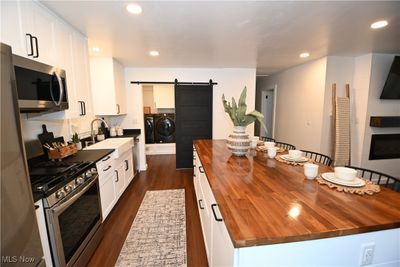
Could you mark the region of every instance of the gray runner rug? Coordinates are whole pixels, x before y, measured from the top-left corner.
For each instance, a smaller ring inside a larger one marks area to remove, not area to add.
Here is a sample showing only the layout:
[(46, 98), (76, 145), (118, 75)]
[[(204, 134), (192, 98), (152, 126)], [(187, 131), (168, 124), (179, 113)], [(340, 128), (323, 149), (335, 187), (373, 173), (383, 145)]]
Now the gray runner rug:
[(185, 189), (177, 189), (175, 190), (167, 190), (147, 191), (132, 225), (115, 266), (187, 266), (186, 239)]

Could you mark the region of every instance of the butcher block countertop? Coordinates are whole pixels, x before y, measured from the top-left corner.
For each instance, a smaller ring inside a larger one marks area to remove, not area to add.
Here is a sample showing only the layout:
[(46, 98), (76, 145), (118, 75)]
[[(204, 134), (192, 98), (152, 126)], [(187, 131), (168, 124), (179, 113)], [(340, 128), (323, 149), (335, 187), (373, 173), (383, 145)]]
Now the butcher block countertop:
[[(381, 186), (381, 192), (371, 196), (367, 195), (362, 196), (336, 191), (320, 184), (315, 180), (307, 180), (303, 173), (303, 167), (289, 165), (267, 157), (266, 153), (250, 150), (245, 158), (233, 156), (227, 148), (225, 140), (195, 140), (194, 144), (222, 216), (235, 248), (291, 242), (341, 236), (400, 227), (400, 193), (391, 190)], [(320, 165), (319, 173), (334, 171), (329, 167)]]

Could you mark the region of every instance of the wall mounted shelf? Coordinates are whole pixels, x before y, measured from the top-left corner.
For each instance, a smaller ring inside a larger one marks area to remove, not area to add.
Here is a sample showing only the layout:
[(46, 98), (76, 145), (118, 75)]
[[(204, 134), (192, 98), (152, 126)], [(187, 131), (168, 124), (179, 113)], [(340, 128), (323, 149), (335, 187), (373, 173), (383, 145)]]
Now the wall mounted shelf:
[(370, 126), (373, 127), (400, 127), (400, 116), (371, 116), (370, 119)]

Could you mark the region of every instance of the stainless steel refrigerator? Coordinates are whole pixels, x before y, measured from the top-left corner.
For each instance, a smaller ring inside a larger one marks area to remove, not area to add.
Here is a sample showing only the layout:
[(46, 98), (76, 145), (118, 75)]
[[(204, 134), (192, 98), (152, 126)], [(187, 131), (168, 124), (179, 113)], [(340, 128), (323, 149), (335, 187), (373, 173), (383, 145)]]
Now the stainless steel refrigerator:
[(25, 155), (25, 150), (22, 138), (16, 87), (11, 48), (1, 42), (1, 155), (1, 252), (1, 266), (45, 266), (33, 199), (28, 173), (27, 163)]

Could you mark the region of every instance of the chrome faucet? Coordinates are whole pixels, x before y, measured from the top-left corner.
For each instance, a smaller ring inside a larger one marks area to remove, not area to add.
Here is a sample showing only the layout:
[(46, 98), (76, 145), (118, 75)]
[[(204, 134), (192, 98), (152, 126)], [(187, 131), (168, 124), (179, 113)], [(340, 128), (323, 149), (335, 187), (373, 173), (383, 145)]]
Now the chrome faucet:
[(95, 137), (96, 135), (93, 128), (93, 125), (95, 121), (100, 121), (104, 123), (107, 129), (108, 128), (109, 128), (108, 124), (102, 119), (100, 118), (96, 118), (92, 120), (91, 125), (91, 134), (93, 145), (95, 142)]

